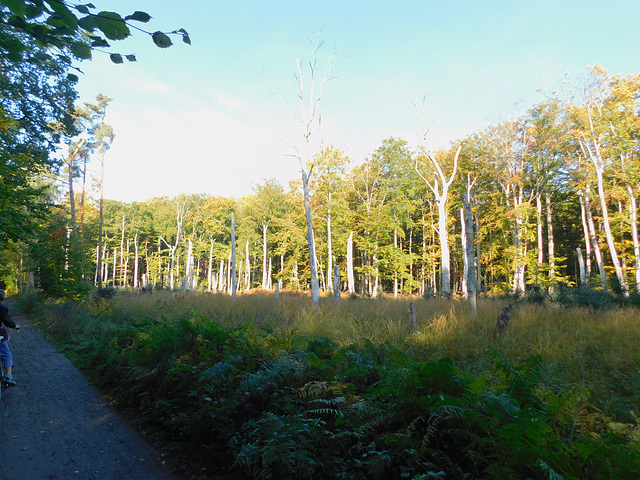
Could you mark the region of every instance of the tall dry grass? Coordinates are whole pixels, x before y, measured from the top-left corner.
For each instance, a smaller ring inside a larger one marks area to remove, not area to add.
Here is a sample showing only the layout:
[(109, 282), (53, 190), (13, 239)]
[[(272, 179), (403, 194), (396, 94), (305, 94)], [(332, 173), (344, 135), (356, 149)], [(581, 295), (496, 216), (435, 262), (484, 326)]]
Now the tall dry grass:
[[(201, 293), (175, 293), (158, 291), (151, 295), (120, 293), (114, 300), (94, 306), (92, 314), (119, 323), (132, 324), (183, 318), (196, 311), (227, 328), (249, 324), (258, 329), (277, 334), (286, 335), (299, 342), (311, 337), (325, 336), (343, 345), (353, 343), (365, 338), (373, 342), (393, 345), (414, 355), (447, 356), (466, 363), (485, 358), (488, 346), (496, 348), (512, 360), (533, 354), (540, 355), (578, 380), (583, 368), (599, 367), (603, 369), (637, 370), (640, 363), (640, 310), (631, 308), (596, 311), (586, 308), (569, 308), (517, 303), (506, 335), (494, 341), (493, 332), (497, 318), (507, 301), (498, 299), (478, 299), (478, 318), (473, 318), (465, 301), (430, 299), (343, 299), (321, 298), (320, 307), (315, 307), (310, 298), (266, 295), (241, 295), (234, 299), (226, 295), (213, 295)], [(412, 331), (409, 320), (409, 302), (414, 302), (417, 319), (417, 331)]]

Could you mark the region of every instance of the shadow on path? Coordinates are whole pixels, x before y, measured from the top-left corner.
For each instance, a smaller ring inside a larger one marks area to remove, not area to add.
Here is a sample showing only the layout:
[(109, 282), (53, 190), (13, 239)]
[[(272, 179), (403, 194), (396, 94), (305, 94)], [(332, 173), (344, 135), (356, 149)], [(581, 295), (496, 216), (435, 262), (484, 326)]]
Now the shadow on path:
[(99, 392), (89, 384), (83, 375), (65, 356), (61, 354), (11, 305), (7, 304), (14, 319), (22, 328), (19, 332), (11, 331), (10, 345), (14, 356), (14, 375), (18, 385), (5, 391), (0, 401), (0, 478), (7, 480), (87, 479), (104, 480), (137, 480), (174, 479), (153, 450), (109, 405)]

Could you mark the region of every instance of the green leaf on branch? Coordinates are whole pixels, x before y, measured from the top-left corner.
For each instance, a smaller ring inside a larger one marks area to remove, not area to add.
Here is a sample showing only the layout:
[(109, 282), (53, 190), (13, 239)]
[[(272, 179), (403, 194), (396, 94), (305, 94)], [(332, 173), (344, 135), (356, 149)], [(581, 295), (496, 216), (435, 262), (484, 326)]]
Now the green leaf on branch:
[(71, 29), (76, 30), (78, 25), (78, 19), (74, 13), (62, 2), (58, 0), (47, 0), (47, 2), (51, 7), (60, 19)]
[(135, 55), (133, 54), (128, 54), (130, 55), (126, 55), (126, 59), (130, 62), (136, 62), (137, 60)]
[(8, 7), (11, 12), (16, 15), (23, 16), (27, 15), (27, 6), (23, 0), (3, 0), (3, 4)]
[[(86, 31), (91, 32), (95, 31), (96, 25), (96, 17), (92, 15), (88, 15), (88, 16), (80, 18), (78, 22), (78, 27)], [(95, 37), (90, 37), (93, 38)]]
[(71, 73), (67, 75), (68, 80), (73, 81), (71, 82), (77, 83), (79, 81), (79, 77), (76, 75)]
[(91, 51), (91, 47), (85, 44), (73, 44), (69, 47), (74, 56), (79, 59), (90, 59), (92, 56)]
[(111, 61), (116, 64), (121, 64), (123, 63), (123, 59), (122, 55), (115, 53), (111, 53), (110, 56)]
[(153, 41), (158, 47), (163, 48), (167, 48), (173, 45), (173, 43), (169, 37), (164, 33), (159, 31), (153, 33), (152, 36)]
[(95, 27), (102, 31), (107, 38), (111, 40), (122, 40), (130, 35), (130, 31), (123, 18), (118, 13), (102, 11), (95, 17)]
[(43, 10), (43, 6), (27, 5), (26, 8), (26, 12), (25, 17), (29, 19), (32, 19), (38, 17), (42, 14)]
[(176, 32), (182, 35), (182, 39), (184, 43), (191, 45), (191, 41), (188, 32), (183, 28), (181, 28)]
[(140, 11), (137, 11), (132, 14), (125, 17), (126, 22), (127, 21), (132, 20), (144, 23), (146, 23), (150, 21), (151, 17), (148, 13)]
[(108, 42), (101, 37), (97, 36), (89, 36), (89, 37), (92, 41), (91, 46), (92, 48), (99, 47), (109, 47), (110, 45)]

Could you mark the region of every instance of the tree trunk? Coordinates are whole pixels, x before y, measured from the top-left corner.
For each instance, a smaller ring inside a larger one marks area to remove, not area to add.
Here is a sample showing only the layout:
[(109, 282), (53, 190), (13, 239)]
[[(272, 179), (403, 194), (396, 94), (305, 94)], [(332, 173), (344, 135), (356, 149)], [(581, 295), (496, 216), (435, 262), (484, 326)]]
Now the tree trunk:
[(183, 293), (191, 289), (192, 265), (193, 243), (190, 237), (188, 240), (188, 251), (185, 266), (185, 280), (183, 283)]
[(394, 229), (394, 257), (393, 261), (394, 265), (394, 272), (393, 295), (396, 299), (398, 295), (398, 273), (397, 262), (398, 244), (398, 240), (397, 229)]
[(419, 170), (417, 161), (416, 159), (415, 170), (433, 192), (438, 206), (438, 235), (440, 240), (441, 254), (441, 293), (444, 299), (451, 297), (450, 260), (450, 253), (448, 241), (448, 234), (446, 225), (447, 215), (446, 207), (449, 188), (454, 180), (457, 170), (458, 160), (462, 147), (460, 146), (457, 150), (454, 159), (454, 164), (451, 176), (447, 179), (442, 170), (440, 163), (432, 155), (426, 154), (436, 170), (433, 186), (422, 174)]
[(125, 287), (129, 286), (128, 285), (128, 265), (129, 261), (130, 245), (130, 240), (131, 239), (127, 238), (126, 247), (126, 253), (124, 263), (123, 283), (121, 284)]
[(476, 253), (476, 267), (477, 272), (476, 277), (476, 293), (481, 292), (482, 290), (481, 255), (481, 250), (480, 231), (479, 233), (480, 227), (480, 223), (476, 212), (476, 234), (477, 238)]
[(250, 244), (249, 240), (247, 240), (246, 245), (246, 255), (245, 286), (245, 290), (250, 290), (251, 286), (251, 275), (250, 252)]
[(621, 289), (624, 296), (628, 296), (629, 293), (626, 278), (622, 269), (611, 228), (608, 211), (604, 186), (604, 161), (601, 155), (599, 145), (596, 141), (592, 148), (585, 140), (584, 144), (587, 150), (596, 172), (598, 192), (604, 229), (612, 263)]
[(213, 238), (210, 242), (210, 247), (207, 277), (208, 281), (208, 285), (207, 289), (209, 293), (215, 290), (215, 286), (213, 280), (213, 249), (215, 241)]
[(541, 193), (538, 192), (535, 197), (536, 201), (536, 220), (537, 234), (538, 264), (539, 266), (543, 265), (544, 259), (543, 229), (542, 214), (542, 208)]
[(333, 290), (334, 294), (334, 299), (340, 299), (340, 270), (339, 266), (336, 265), (334, 268)]
[(576, 251), (578, 260), (579, 268), (580, 284), (582, 288), (586, 288), (587, 286), (587, 278), (585, 269), (585, 265), (582, 253), (580, 247), (576, 247)]
[(638, 230), (638, 218), (637, 201), (631, 186), (627, 184), (627, 190), (629, 194), (629, 201), (630, 217), (631, 231), (634, 253), (634, 264), (635, 274), (636, 292), (640, 293), (640, 246)]
[(233, 212), (231, 214), (231, 245), (232, 249), (231, 254), (231, 267), (230, 290), (231, 295), (234, 299), (236, 296), (236, 244), (235, 221), (235, 216)]
[(478, 314), (477, 309), (477, 296), (476, 277), (474, 257), (474, 248), (473, 241), (474, 237), (473, 224), (473, 219), (471, 207), (471, 189), (473, 185), (468, 176), (467, 187), (467, 192), (462, 194), (462, 198), (464, 211), (465, 237), (465, 245), (463, 249), (465, 253), (466, 262), (467, 266), (466, 271), (466, 279), (468, 294), (468, 299), (473, 318), (477, 318)]
[(268, 287), (267, 262), (267, 231), (268, 225), (264, 224), (262, 225), (263, 235), (263, 257), (262, 280), (262, 289), (266, 289), (270, 287)]
[(591, 244), (586, 212), (585, 197), (583, 192), (579, 191), (578, 194), (581, 210), (581, 216), (583, 231), (585, 246), (585, 270), (584, 286), (588, 286), (590, 281), (591, 267)]
[(463, 272), (461, 288), (462, 294), (464, 298), (468, 298), (468, 294), (467, 281), (469, 268), (468, 267), (469, 257), (468, 259), (467, 244), (467, 235), (466, 228), (465, 213), (464, 208), (460, 208), (461, 234), (461, 241), (463, 264)]
[(550, 194), (546, 192), (545, 199), (545, 204), (547, 228), (547, 241), (548, 251), (549, 273), (549, 279), (550, 285), (549, 289), (550, 293), (553, 292), (554, 286), (556, 282), (555, 275), (555, 244), (553, 228), (553, 222), (551, 201)]
[(450, 298), (451, 294), (450, 275), (450, 251), (448, 241), (448, 235), (446, 223), (447, 218), (446, 211), (446, 195), (444, 195), (442, 199), (438, 202), (438, 232), (440, 241), (441, 253), (441, 286), (440, 290), (443, 298)]
[(112, 273), (113, 284), (114, 288), (117, 284), (117, 249), (114, 245), (113, 264), (113, 275)]
[(307, 229), (307, 240), (308, 244), (311, 290), (313, 302), (317, 305), (319, 304), (319, 287), (316, 257), (314, 235), (310, 203), (309, 178), (307, 173), (303, 168), (302, 173), (304, 204)]
[(591, 212), (589, 190), (587, 190), (586, 197), (586, 214), (590, 237), (591, 242), (598, 267), (602, 286), (604, 290), (608, 290), (608, 283), (601, 250), (600, 249), (593, 219)]
[(123, 279), (124, 267), (124, 240), (125, 234), (126, 216), (122, 214), (121, 240), (120, 243), (120, 278), (119, 283), (121, 287), (124, 285)]
[(353, 232), (350, 232), (347, 243), (347, 255), (346, 253), (347, 267), (348, 289), (349, 294), (355, 293), (354, 265), (353, 262)]
[(103, 286), (102, 264), (103, 248), (103, 201), (102, 186), (102, 182), (100, 182), (100, 188), (101, 194), (99, 204), (99, 214), (98, 237), (98, 243), (97, 260), (96, 271), (97, 275), (96, 284), (98, 288), (102, 288)]
[(138, 288), (139, 262), (139, 255), (138, 240), (137, 242), (138, 236), (138, 231), (136, 231), (134, 238), (134, 263), (133, 286), (136, 290)]
[(327, 276), (330, 277), (333, 270), (332, 240), (331, 209), (331, 200), (332, 196), (330, 190), (328, 193), (328, 201), (327, 224)]
[(69, 193), (70, 213), (73, 233), (76, 234), (77, 232), (76, 211), (75, 204), (74, 185), (74, 173), (75, 169), (74, 162), (76, 157), (80, 151), (86, 140), (82, 139), (76, 147), (74, 151), (71, 155), (68, 160), (68, 171)]

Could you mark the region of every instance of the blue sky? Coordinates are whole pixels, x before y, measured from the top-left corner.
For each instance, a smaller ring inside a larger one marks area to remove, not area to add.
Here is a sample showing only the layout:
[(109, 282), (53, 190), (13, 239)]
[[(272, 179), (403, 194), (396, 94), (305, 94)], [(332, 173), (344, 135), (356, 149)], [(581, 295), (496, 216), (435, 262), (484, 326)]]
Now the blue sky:
[(359, 164), (390, 136), (402, 137), (415, 147), (422, 143), (420, 122), (409, 91), (424, 96), (429, 131), (426, 144), (429, 149), (446, 148), (451, 142), (523, 112), (544, 99), (537, 89), (555, 90), (564, 77), (577, 86), (590, 65), (600, 64), (612, 74), (640, 73), (640, 0), (509, 1), (505, 0), (395, 1), (240, 1), (94, 0), (99, 10), (110, 10), (125, 14), (142, 9), (154, 17), (145, 28), (166, 31), (184, 27), (191, 35), (191, 47), (177, 39), (171, 49), (157, 49), (146, 35), (138, 33), (113, 48), (121, 53), (136, 53), (138, 62), (113, 65), (104, 54), (96, 53), (93, 60), (79, 65), (84, 73), (78, 85), (82, 101), (92, 101), (99, 92), (113, 98), (107, 118), (117, 135), (106, 161), (105, 196), (123, 201), (144, 200), (152, 197), (194, 193), (238, 197), (252, 192), (252, 186), (276, 177), (283, 185), (299, 177), (299, 164), (290, 157), (295, 139), (285, 110), (271, 88), (271, 83), (293, 111), (297, 107), (295, 73), (297, 59), (310, 59), (313, 41), (319, 36), (324, 42), (320, 63), (336, 49), (341, 60), (334, 69), (336, 77), (326, 87), (322, 109), (322, 125), (318, 137), (326, 145), (337, 146)]

